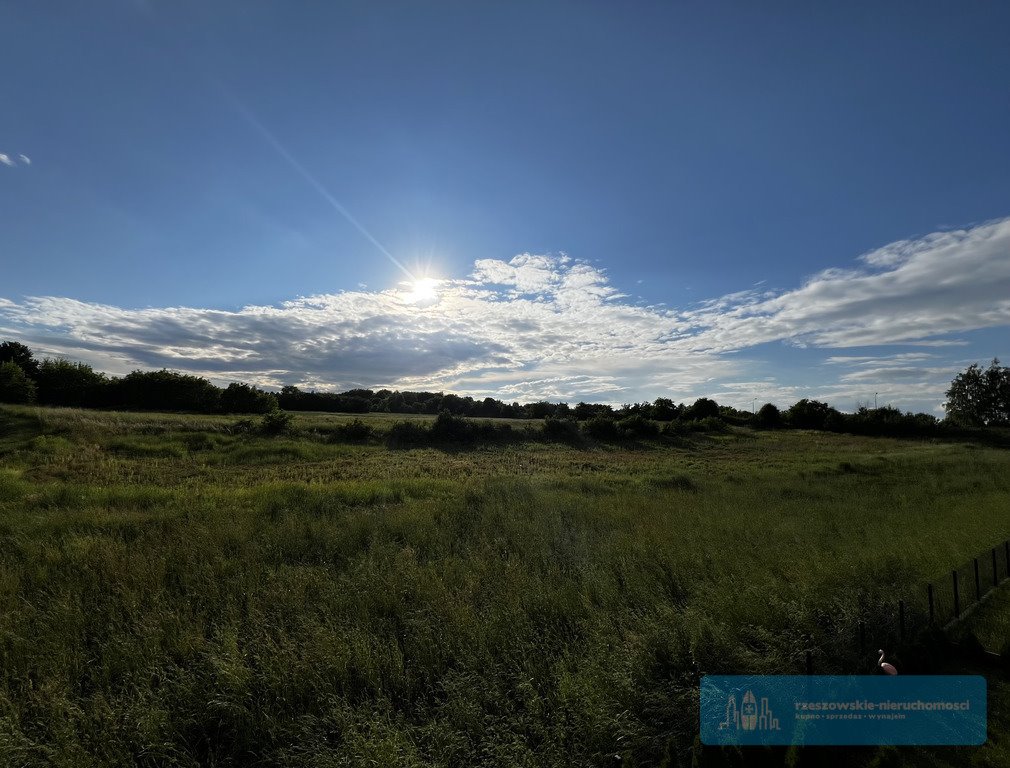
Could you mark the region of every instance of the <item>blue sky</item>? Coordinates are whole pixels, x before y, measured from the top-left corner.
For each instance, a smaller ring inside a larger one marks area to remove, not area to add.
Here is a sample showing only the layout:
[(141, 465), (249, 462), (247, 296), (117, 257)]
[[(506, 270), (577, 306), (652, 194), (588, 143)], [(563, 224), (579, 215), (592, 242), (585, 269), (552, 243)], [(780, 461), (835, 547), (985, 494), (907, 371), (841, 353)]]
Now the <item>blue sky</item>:
[(993, 3), (226, 3), (138, 2), (99, 4), (0, 3), (5, 25), (0, 90), (0, 336), (22, 339), (43, 355), (65, 355), (117, 374), (154, 365), (276, 386), (429, 388), (522, 400), (541, 398), (619, 402), (708, 395), (739, 407), (818, 396), (845, 410), (878, 397), (905, 409), (937, 411), (951, 376), (972, 361), (1006, 356), (1010, 307), (1010, 8)]

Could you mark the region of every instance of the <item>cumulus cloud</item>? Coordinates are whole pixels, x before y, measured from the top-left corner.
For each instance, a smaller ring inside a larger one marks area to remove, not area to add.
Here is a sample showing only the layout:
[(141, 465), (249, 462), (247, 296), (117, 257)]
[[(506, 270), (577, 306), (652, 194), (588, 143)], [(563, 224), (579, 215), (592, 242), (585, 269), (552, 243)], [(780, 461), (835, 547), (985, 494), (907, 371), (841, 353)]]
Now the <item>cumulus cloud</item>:
[[(136, 367), (167, 367), (200, 373), (220, 382), (238, 379), (273, 387), (288, 384), (326, 388), (362, 386), (447, 390), (519, 400), (544, 398), (620, 402), (663, 396), (685, 399), (706, 395), (740, 406), (758, 397), (787, 404), (803, 396), (823, 398), (847, 408), (868, 391), (934, 408), (960, 362), (941, 357), (942, 348), (967, 343), (949, 335), (1010, 324), (1010, 219), (892, 244), (857, 258), (858, 267), (824, 270), (793, 290), (775, 291), (753, 287), (681, 310), (630, 303), (600, 267), (562, 256), (522, 254), (508, 260), (480, 259), (467, 278), (441, 280), (434, 300), (418, 304), (406, 287), (382, 291), (366, 289), (296, 298), (273, 306), (253, 305), (234, 311), (181, 307), (130, 309), (57, 297), (0, 298), (0, 333), (26, 341), (46, 353), (67, 354), (118, 374)], [(742, 359), (738, 352), (770, 341), (827, 350), (818, 367), (822, 384), (801, 386), (753, 375), (761, 361)], [(887, 353), (877, 348), (896, 344), (917, 349)]]

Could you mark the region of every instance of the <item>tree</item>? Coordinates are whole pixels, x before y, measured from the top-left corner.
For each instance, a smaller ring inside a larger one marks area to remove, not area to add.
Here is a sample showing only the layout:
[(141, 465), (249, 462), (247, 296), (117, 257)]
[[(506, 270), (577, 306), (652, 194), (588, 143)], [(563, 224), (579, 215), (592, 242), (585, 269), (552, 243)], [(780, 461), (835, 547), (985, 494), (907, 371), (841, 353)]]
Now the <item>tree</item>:
[(945, 403), (946, 418), (953, 422), (970, 426), (989, 426), (1010, 424), (1010, 368), (1001, 366), (998, 359), (993, 359), (988, 369), (983, 370), (978, 364), (973, 364), (966, 370), (956, 375), (945, 394), (947, 399)]
[(39, 366), (37, 377), (39, 403), (47, 405), (82, 407), (92, 407), (99, 404), (104, 404), (101, 391), (109, 382), (103, 374), (94, 371), (91, 366), (81, 362), (71, 362), (66, 360), (46, 358)]
[(145, 371), (135, 370), (118, 382), (123, 403), (126, 407), (144, 410), (214, 412), (219, 409), (221, 390), (204, 378), (162, 369), (158, 371)]
[(36, 397), (36, 385), (19, 365), (10, 361), (0, 363), (0, 402), (16, 404), (22, 404), (34, 402)]
[(39, 367), (39, 363), (34, 357), (31, 349), (22, 343), (14, 341), (6, 341), (0, 344), (0, 363), (12, 362), (18, 365), (26, 375), (33, 379), (37, 378)]
[(757, 411), (756, 418), (756, 423), (759, 427), (770, 428), (776, 428), (782, 426), (782, 417), (779, 409), (773, 403), (766, 403)]
[(793, 405), (785, 414), (786, 419), (790, 426), (801, 429), (812, 429), (819, 430), (824, 429), (830, 415), (839, 413), (827, 404), (819, 401), (804, 398)]
[(720, 414), (719, 407), (716, 401), (703, 397), (698, 399), (690, 406), (685, 410), (685, 418), (689, 420), (700, 420), (706, 418), (718, 418)]
[(247, 384), (237, 383), (232, 383), (221, 393), (220, 402), (220, 409), (226, 413), (254, 413), (265, 414), (278, 409), (278, 400), (275, 395), (258, 389)]
[(667, 398), (657, 398), (653, 404), (652, 417), (659, 421), (671, 421), (679, 417), (683, 407), (674, 404), (672, 400)]

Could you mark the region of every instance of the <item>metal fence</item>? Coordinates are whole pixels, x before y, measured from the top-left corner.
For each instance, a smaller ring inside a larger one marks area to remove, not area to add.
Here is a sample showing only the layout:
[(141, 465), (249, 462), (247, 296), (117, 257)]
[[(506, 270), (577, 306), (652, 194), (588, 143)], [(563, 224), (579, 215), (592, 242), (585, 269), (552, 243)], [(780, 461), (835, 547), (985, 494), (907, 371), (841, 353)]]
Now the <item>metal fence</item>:
[(944, 627), (955, 623), (966, 616), (989, 592), (1010, 575), (1008, 568), (1010, 561), (1010, 541), (1005, 541), (1000, 545), (980, 553), (971, 560), (952, 570), (949, 576), (937, 580), (928, 586), (932, 599), (932, 614), (934, 623)]
[[(802, 656), (806, 673), (835, 671), (868, 672), (875, 670), (878, 649), (887, 649), (888, 657), (915, 663), (921, 661), (923, 638), (955, 637), (959, 623), (973, 615), (979, 604), (1010, 577), (1010, 539), (981, 552), (944, 575), (940, 574), (929, 582), (863, 606), (858, 616), (841, 617), (815, 641), (811, 636), (810, 649)], [(999, 652), (1001, 648), (987, 648), (988, 652)]]

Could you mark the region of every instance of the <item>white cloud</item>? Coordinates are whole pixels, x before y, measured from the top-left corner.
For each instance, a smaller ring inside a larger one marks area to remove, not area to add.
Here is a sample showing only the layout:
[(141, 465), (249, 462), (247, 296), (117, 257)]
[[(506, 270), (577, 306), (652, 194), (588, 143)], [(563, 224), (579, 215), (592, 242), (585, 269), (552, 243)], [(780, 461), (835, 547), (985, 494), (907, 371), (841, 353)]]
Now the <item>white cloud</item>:
[(10, 167), (16, 167), (20, 164), (28, 167), (32, 163), (31, 158), (23, 154), (19, 154), (15, 157), (4, 153), (0, 153), (0, 164)]
[[(563, 256), (522, 254), (509, 260), (478, 259), (469, 278), (440, 281), (436, 299), (419, 305), (410, 301), (409, 290), (359, 290), (298, 298), (273, 306), (249, 306), (233, 312), (185, 307), (132, 310), (58, 297), (30, 297), (18, 302), (0, 299), (0, 333), (22, 339), (46, 353), (63, 353), (118, 374), (136, 367), (167, 367), (197, 372), (219, 381), (240, 379), (267, 385), (295, 384), (325, 388), (360, 386), (438, 389), (514, 399), (593, 399), (616, 403), (666, 396), (689, 400), (705, 394), (738, 406), (755, 398), (787, 404), (801, 397), (819, 397), (846, 409), (875, 391), (909, 406), (934, 408), (954, 372), (964, 365), (941, 356), (942, 348), (968, 343), (948, 335), (1010, 324), (1010, 223), (1009, 219), (893, 244), (858, 258), (862, 267), (824, 270), (796, 289), (776, 292), (757, 287), (709, 300), (688, 311), (628, 303), (601, 268)], [(759, 362), (732, 354), (770, 341), (815, 348), (853, 349), (853, 354), (832, 354), (803, 375), (805, 385), (754, 374)], [(883, 353), (877, 348), (898, 344), (923, 350)]]
[(695, 340), (699, 349), (726, 351), (778, 340), (821, 347), (851, 347), (890, 344), (947, 345), (952, 342), (931, 337), (1010, 324), (1010, 218), (963, 230), (933, 234), (914, 241), (902, 241), (861, 257), (873, 270), (827, 270), (811, 278), (803, 287), (767, 298), (745, 293), (738, 299), (705, 306), (689, 315), (699, 330)]

